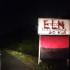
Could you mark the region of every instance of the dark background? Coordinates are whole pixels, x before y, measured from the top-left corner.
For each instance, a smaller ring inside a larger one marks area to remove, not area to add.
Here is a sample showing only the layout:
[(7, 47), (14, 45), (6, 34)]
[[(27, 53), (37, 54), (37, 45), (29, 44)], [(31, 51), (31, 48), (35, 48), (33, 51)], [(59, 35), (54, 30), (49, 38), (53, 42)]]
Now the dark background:
[(6, 1), (2, 0), (0, 3), (0, 41), (1, 45), (5, 45), (3, 44), (6, 43), (7, 39), (8, 41), (12, 39), (13, 40), (17, 41), (21, 41), (26, 39), (30, 39), (35, 37), (38, 36), (37, 33), (37, 28), (38, 18), (40, 17), (51, 18), (55, 17), (53, 18), (59, 18), (70, 19), (70, 4), (69, 4), (70, 2), (66, 1), (21, 1), (15, 0), (9, 1), (11, 0)]

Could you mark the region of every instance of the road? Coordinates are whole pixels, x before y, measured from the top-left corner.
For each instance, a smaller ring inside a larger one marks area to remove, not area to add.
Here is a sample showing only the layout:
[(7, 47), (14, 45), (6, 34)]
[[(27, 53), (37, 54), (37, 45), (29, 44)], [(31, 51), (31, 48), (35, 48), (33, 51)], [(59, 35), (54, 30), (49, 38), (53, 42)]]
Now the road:
[(2, 70), (33, 70), (27, 66), (20, 61), (14, 57), (10, 55), (3, 51), (2, 54), (2, 66), (1, 64), (2, 68), (1, 66)]

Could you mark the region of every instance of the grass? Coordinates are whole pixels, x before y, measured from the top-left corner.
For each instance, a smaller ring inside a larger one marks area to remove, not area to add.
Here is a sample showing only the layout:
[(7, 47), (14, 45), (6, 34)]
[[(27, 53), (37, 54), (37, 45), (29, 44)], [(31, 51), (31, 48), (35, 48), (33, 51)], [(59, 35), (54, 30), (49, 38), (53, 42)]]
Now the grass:
[(37, 56), (38, 52), (38, 40), (34, 39), (36, 40), (25, 40), (21, 42), (22, 43), (17, 42), (14, 44), (10, 46), (14, 49), (6, 49), (6, 52), (11, 55), (13, 56), (22, 62), (33, 70), (57, 70), (55, 69), (54, 68), (52, 64), (45, 63), (47, 64), (41, 62), (38, 66), (38, 54)]
[(10, 48), (15, 50), (21, 52), (35, 56), (37, 56), (38, 52), (38, 42), (31, 40), (25, 40), (21, 42), (17, 42), (11, 45), (9, 49), (10, 49)]
[(38, 50), (38, 41), (36, 40), (37, 41), (33, 40), (35, 41), (27, 40), (25, 40), (20, 43), (17, 42), (14, 44), (10, 46), (14, 49), (8, 48), (10, 49), (6, 49), (6, 52), (16, 58), (29, 67), (33, 69), (31, 70), (58, 70), (56, 69), (60, 70), (57, 68), (59, 68), (58, 64), (57, 66), (56, 63), (52, 62), (50, 63), (46, 63), (46, 64), (42, 62), (38, 65), (38, 56), (37, 58)]
[(24, 53), (16, 51), (10, 50), (5, 50), (9, 53), (7, 54), (10, 54), (22, 61), (23, 63), (27, 64), (31, 63), (32, 64), (35, 62), (33, 61), (34, 59), (32, 56), (24, 54)]
[(21, 52), (10, 50), (6, 50), (7, 53), (15, 57), (22, 62), (29, 67), (30, 67), (34, 70), (50, 70), (50, 66), (49, 68), (47, 64), (42, 64), (42, 63), (38, 65), (37, 62), (37, 57), (32, 57), (34, 56), (27, 55)]

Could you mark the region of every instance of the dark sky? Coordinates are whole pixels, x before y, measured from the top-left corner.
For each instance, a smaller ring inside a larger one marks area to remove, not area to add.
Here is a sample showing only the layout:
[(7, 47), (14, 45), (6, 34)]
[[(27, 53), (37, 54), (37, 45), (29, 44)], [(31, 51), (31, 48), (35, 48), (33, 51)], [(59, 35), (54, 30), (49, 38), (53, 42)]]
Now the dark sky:
[(36, 28), (37, 22), (38, 17), (47, 17), (45, 18), (50, 17), (48, 18), (52, 17), (59, 18), (63, 18), (70, 19), (70, 3), (69, 5), (70, 2), (66, 1), (68, 2), (64, 1), (66, 2), (62, 1), (64, 2), (58, 1), (57, 0), (53, 2), (54, 1), (45, 1), (47, 2), (41, 1), (36, 1), (38, 2), (32, 1), (34, 2), (30, 1), (22, 1), (18, 0), (20, 1), (16, 0), (11, 0), (13, 1), (7, 0), (9, 1), (1, 1), (0, 4), (1, 2), (0, 7), (1, 7), (0, 10), (0, 35), (10, 32), (24, 32), (26, 34), (30, 34), (36, 32)]

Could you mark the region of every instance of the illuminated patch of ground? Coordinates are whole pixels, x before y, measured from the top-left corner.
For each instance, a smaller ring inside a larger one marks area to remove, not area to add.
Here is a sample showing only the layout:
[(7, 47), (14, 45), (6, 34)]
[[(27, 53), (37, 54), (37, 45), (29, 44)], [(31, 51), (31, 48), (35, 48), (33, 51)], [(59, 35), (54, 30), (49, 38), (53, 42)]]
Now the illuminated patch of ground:
[(7, 53), (15, 57), (26, 65), (34, 70), (49, 70), (49, 67), (47, 65), (41, 64), (38, 65), (37, 62), (37, 58), (29, 55), (27, 55), (23, 53), (16, 51), (10, 50), (6, 50)]

